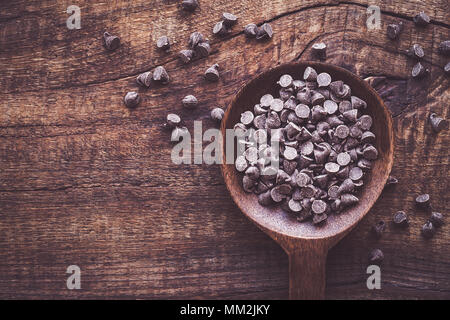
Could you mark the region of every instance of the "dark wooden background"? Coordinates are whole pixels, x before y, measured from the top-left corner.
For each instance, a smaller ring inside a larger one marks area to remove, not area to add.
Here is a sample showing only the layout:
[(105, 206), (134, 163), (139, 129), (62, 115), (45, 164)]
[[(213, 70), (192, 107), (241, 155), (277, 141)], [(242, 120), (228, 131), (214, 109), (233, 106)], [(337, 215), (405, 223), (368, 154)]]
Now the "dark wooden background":
[[(168, 112), (181, 113), (191, 131), (194, 120), (203, 120), (203, 130), (215, 126), (209, 118), (210, 109), (219, 105), (226, 106), (239, 88), (258, 73), (284, 62), (311, 59), (310, 46), (318, 40), (328, 44), (328, 62), (342, 66), (372, 81), (394, 114), (396, 146), (393, 174), (399, 178), (400, 184), (384, 193), (368, 215), (352, 233), (330, 251), (327, 266), (327, 299), (450, 298), (450, 221), (430, 240), (421, 239), (420, 228), (428, 216), (414, 207), (413, 200), (418, 193), (429, 192), (435, 210), (449, 213), (449, 133), (432, 134), (426, 120), (430, 110), (449, 118), (449, 78), (441, 71), (447, 60), (436, 53), (439, 42), (450, 39), (448, 0), (377, 1), (382, 11), (382, 30), (369, 31), (365, 25), (368, 0), (343, 1), (258, 0), (200, 1), (202, 7), (193, 14), (184, 14), (179, 7), (179, 1), (1, 1), (0, 8), (0, 270), (0, 298), (262, 298), (273, 299), (288, 298), (288, 260), (283, 250), (242, 215), (229, 197), (217, 165), (172, 165), (170, 157), (169, 133), (159, 128)], [(189, 34), (198, 30), (210, 38), (213, 50), (209, 57), (185, 66), (177, 60), (177, 52), (186, 47)], [(382, 289), (370, 291), (366, 287), (367, 254), (372, 248), (380, 248), (386, 253), (382, 269)], [(388, 225), (385, 237), (377, 241), (370, 236), (370, 227), (380, 219), (390, 221), (395, 210), (406, 210), (411, 216), (410, 228), (399, 232)], [(135, 76), (158, 65), (164, 65), (172, 79), (168, 86), (144, 90), (136, 87)], [(425, 48), (425, 65), (431, 69), (430, 77), (420, 81), (410, 80), (413, 61), (404, 53), (415, 42)], [(270, 21), (275, 33), (271, 42), (248, 41), (242, 33), (243, 25)], [(224, 12), (232, 12), (240, 18), (229, 37), (218, 39), (212, 36), (212, 28)], [(81, 267), (81, 290), (66, 290), (66, 269), (71, 263)], [(101, 46), (101, 34), (106, 30), (121, 36), (122, 46), (116, 52), (108, 52)], [(68, 30), (66, 9), (71, 3), (81, 7), (81, 30)], [(132, 112), (121, 103), (125, 92), (139, 89), (144, 102)], [(202, 76), (206, 67), (219, 62), (222, 77), (219, 83), (206, 83)], [(389, 41), (385, 35), (387, 24), (400, 21), (406, 26), (398, 41)], [(411, 17), (424, 9), (433, 21), (424, 29), (415, 28)], [(169, 54), (157, 52), (155, 42), (160, 35), (168, 35), (174, 44)], [(186, 94), (194, 94), (201, 102), (196, 111), (183, 110), (180, 101)]]

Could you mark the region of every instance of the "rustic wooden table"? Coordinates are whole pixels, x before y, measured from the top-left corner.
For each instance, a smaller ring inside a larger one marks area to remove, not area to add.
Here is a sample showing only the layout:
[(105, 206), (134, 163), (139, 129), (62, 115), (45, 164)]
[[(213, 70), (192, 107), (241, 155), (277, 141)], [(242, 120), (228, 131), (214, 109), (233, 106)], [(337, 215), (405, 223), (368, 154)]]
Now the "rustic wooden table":
[[(352, 233), (330, 251), (327, 264), (327, 299), (414, 298), (450, 298), (450, 221), (428, 242), (420, 236), (420, 228), (428, 216), (414, 207), (414, 196), (424, 192), (430, 193), (435, 210), (449, 213), (449, 133), (432, 134), (426, 119), (431, 110), (449, 118), (449, 78), (441, 71), (447, 60), (436, 52), (439, 42), (450, 39), (448, 2), (444, 0), (375, 1), (381, 9), (381, 30), (368, 30), (366, 25), (368, 1), (291, 0), (200, 1), (201, 8), (192, 14), (182, 13), (178, 1), (76, 1), (81, 10), (81, 29), (68, 31), (66, 10), (72, 1), (21, 1), (0, 3), (0, 98), (0, 298), (288, 298), (288, 260), (282, 249), (243, 216), (227, 193), (218, 165), (175, 165), (171, 164), (169, 134), (160, 127), (169, 111), (181, 113), (191, 131), (194, 120), (203, 120), (203, 130), (215, 126), (209, 118), (210, 109), (219, 105), (226, 106), (240, 87), (257, 74), (280, 63), (311, 59), (311, 44), (321, 40), (328, 44), (327, 62), (342, 66), (365, 78), (369, 77), (392, 111), (395, 125), (396, 146), (393, 173), (401, 181), (398, 185), (384, 192), (369, 214)], [(186, 47), (189, 34), (198, 30), (210, 38), (213, 51), (209, 57), (184, 66), (177, 58), (177, 52)], [(366, 285), (367, 252), (378, 247), (385, 252), (381, 290), (368, 290)], [(379, 220), (390, 221), (393, 213), (401, 208), (411, 215), (410, 228), (398, 232), (389, 225), (383, 238), (378, 241), (370, 236), (370, 227)], [(153, 69), (162, 64), (169, 72), (171, 83), (167, 86), (145, 90), (138, 88), (134, 80), (139, 73)], [(414, 62), (403, 52), (415, 43), (422, 44), (426, 54), (424, 63), (432, 71), (428, 78), (417, 82), (409, 76)], [(271, 22), (275, 33), (272, 41), (262, 43), (246, 39), (242, 31), (244, 24)], [(219, 39), (212, 36), (212, 28), (224, 12), (232, 12), (240, 18), (229, 36)], [(105, 29), (120, 36), (123, 44), (115, 52), (107, 52), (101, 44), (101, 36)], [(81, 267), (81, 290), (68, 290), (66, 269), (70, 264)], [(139, 89), (144, 102), (133, 112), (124, 107), (122, 100), (125, 92)], [(400, 21), (406, 26), (398, 41), (389, 41), (384, 33), (388, 24)], [(221, 66), (221, 81), (208, 84), (203, 78), (203, 71), (215, 62)], [(180, 101), (186, 94), (195, 94), (202, 104), (194, 111), (183, 110)], [(155, 42), (160, 35), (168, 35), (174, 44), (169, 54), (156, 51)], [(424, 9), (433, 21), (425, 28), (415, 28), (411, 17)]]

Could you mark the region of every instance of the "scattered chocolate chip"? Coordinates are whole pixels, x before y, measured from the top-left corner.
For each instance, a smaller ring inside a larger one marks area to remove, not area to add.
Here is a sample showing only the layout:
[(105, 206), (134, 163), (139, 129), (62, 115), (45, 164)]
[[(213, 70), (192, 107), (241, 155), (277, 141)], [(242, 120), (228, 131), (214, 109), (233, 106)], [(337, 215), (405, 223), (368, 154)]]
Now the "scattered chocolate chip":
[(201, 42), (196, 46), (195, 51), (196, 54), (201, 57), (206, 57), (210, 54), (211, 50), (210, 44), (207, 42)]
[(208, 81), (213, 82), (214, 82), (218, 81), (220, 76), (218, 71), (219, 67), (218, 64), (214, 64), (214, 65), (208, 68), (205, 73), (205, 77)]
[(186, 136), (189, 135), (189, 132), (187, 128), (185, 127), (176, 127), (172, 130), (171, 137), (171, 141), (174, 142), (178, 142), (181, 138)]
[(224, 25), (228, 28), (230, 28), (236, 24), (237, 22), (237, 17), (234, 15), (230, 13), (223, 13), (222, 18), (223, 16), (223, 21)]
[(188, 43), (188, 44), (191, 49), (195, 49), (197, 46), (199, 44), (205, 41), (204, 37), (202, 33), (196, 31), (196, 32), (191, 33)]
[(251, 38), (256, 37), (258, 28), (256, 24), (251, 23), (251, 24), (246, 25), (244, 28), (244, 34), (245, 34), (247, 38)]
[(403, 211), (397, 211), (393, 216), (393, 222), (395, 226), (404, 227), (405, 227), (408, 225), (409, 221), (407, 214)]
[(168, 37), (166, 36), (160, 36), (162, 37), (158, 38), (156, 43), (158, 48), (162, 50), (167, 51), (170, 49), (170, 42)]
[(398, 179), (393, 176), (390, 175), (387, 180), (385, 187), (392, 185), (394, 185), (398, 184)]
[(450, 75), (450, 62), (448, 62), (444, 67), (444, 72), (448, 75)]
[(213, 120), (217, 122), (221, 122), (222, 119), (224, 115), (224, 110), (221, 108), (214, 108), (211, 112), (211, 117)]
[(427, 210), (431, 208), (430, 202), (430, 198), (429, 194), (420, 194), (422, 195), (418, 195), (415, 200), (417, 206), (418, 206), (423, 209), (425, 209)]
[(321, 42), (322, 43), (317, 43), (313, 44), (312, 49), (314, 55), (320, 59), (325, 59), (326, 55), (326, 49), (327, 47), (325, 43)]
[(184, 107), (192, 109), (196, 107), (198, 105), (198, 101), (196, 97), (192, 95), (187, 95), (182, 99), (182, 103)]
[(438, 228), (442, 226), (444, 223), (444, 217), (442, 213), (436, 212), (432, 212), (429, 220), (433, 223), (434, 226)]
[(387, 36), (392, 40), (394, 40), (398, 38), (403, 28), (403, 23), (401, 22), (397, 24), (389, 24), (387, 28)]
[(327, 73), (324, 72), (317, 75), (317, 82), (319, 87), (328, 87), (331, 82), (331, 76)]
[(224, 22), (225, 21), (220, 21), (215, 24), (213, 28), (213, 34), (219, 36), (223, 36), (229, 33), (229, 32)]
[(378, 221), (372, 228), (372, 232), (378, 240), (379, 239), (382, 237), (382, 236), (385, 230), (385, 227), (386, 225), (384, 221)]
[(273, 37), (273, 32), (272, 28), (269, 23), (264, 23), (262, 26), (257, 29), (256, 35), (256, 39), (258, 40), (262, 40), (269, 39)]
[(449, 122), (447, 120), (443, 119), (435, 114), (436, 113), (431, 113), (429, 117), (430, 122), (434, 132), (438, 133), (443, 130), (448, 130), (449, 126)]
[(304, 72), (303, 78), (307, 81), (316, 81), (317, 79), (317, 74), (316, 70), (311, 67), (307, 67)]
[(278, 82), (279, 85), (284, 88), (290, 87), (292, 85), (293, 79), (291, 75), (287, 74), (281, 76), (279, 81)]
[(124, 104), (129, 108), (134, 108), (138, 106), (141, 100), (141, 99), (138, 93), (134, 92), (129, 92), (125, 95), (124, 100)]
[(169, 113), (166, 118), (167, 127), (172, 128), (178, 127), (181, 123), (181, 118), (177, 114)]
[(152, 72), (148, 71), (141, 74), (136, 78), (136, 82), (140, 85), (144, 87), (150, 87), (153, 75)]
[(424, 67), (419, 61), (417, 64), (415, 64), (413, 68), (411, 73), (413, 78), (419, 79), (425, 77), (429, 72), (429, 70)]
[(423, 237), (428, 239), (433, 237), (436, 231), (436, 230), (432, 222), (430, 221), (428, 221), (422, 226), (421, 233)]
[(423, 12), (418, 13), (413, 19), (414, 23), (418, 26), (426, 26), (430, 23), (430, 19), (429, 16), (422, 11)]
[(441, 54), (446, 56), (450, 56), (450, 40), (446, 40), (446, 41), (441, 42), (438, 48), (438, 52)]
[(181, 4), (183, 10), (192, 12), (196, 10), (198, 6), (198, 1), (196, 0), (183, 0)]
[(192, 59), (194, 57), (195, 53), (193, 50), (189, 50), (190, 49), (186, 50), (181, 50), (179, 53), (179, 57), (181, 61), (185, 64), (189, 63)]
[(153, 72), (153, 80), (160, 83), (165, 84), (167, 84), (168, 83), (170, 79), (168, 74), (164, 67), (163, 66), (159, 66), (155, 68)]
[(422, 47), (418, 44), (414, 44), (411, 48), (412, 49), (407, 50), (407, 54), (410, 56), (419, 60), (423, 58), (424, 56), (424, 51)]
[(241, 114), (241, 119), (240, 117), (241, 123), (243, 123), (245, 125), (249, 125), (253, 122), (254, 118), (254, 116), (252, 112), (250, 111), (246, 111)]
[(371, 251), (369, 255), (369, 262), (375, 264), (379, 264), (383, 261), (384, 257), (384, 256), (383, 252), (379, 249), (375, 249)]
[(120, 39), (118, 36), (112, 35), (108, 32), (104, 32), (103, 37), (103, 41), (104, 45), (107, 50), (112, 51), (116, 50), (120, 45)]

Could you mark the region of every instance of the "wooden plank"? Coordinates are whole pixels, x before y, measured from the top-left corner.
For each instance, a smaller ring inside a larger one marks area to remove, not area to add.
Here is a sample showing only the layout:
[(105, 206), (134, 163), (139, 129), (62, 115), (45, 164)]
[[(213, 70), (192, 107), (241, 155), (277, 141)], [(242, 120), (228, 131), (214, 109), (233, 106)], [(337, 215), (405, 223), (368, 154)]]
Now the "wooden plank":
[[(300, 59), (311, 59), (310, 47), (316, 41), (325, 41), (329, 47), (327, 61), (342, 66), (364, 77), (381, 76), (385, 79), (376, 86), (395, 116), (396, 160), (393, 171), (401, 183), (383, 194), (370, 213), (355, 230), (331, 251), (328, 259), (327, 298), (448, 298), (450, 294), (450, 257), (449, 224), (444, 225), (433, 240), (423, 241), (419, 229), (427, 215), (413, 207), (413, 198), (420, 192), (430, 192), (435, 209), (444, 212), (448, 204), (449, 133), (432, 134), (425, 120), (431, 110), (448, 118), (449, 84), (442, 71), (445, 59), (436, 53), (439, 42), (449, 38), (448, 13), (441, 3), (429, 0), (425, 3), (383, 1), (382, 31), (367, 31), (365, 3), (281, 1), (244, 1), (239, 7), (232, 1), (217, 5), (203, 1), (201, 10), (191, 18), (182, 16), (175, 2), (118, 2), (113, 6), (80, 4), (86, 24), (78, 33), (65, 31), (65, 4), (50, 2), (29, 2), (25, 7), (16, 3), (2, 4), (0, 20), (0, 67), (7, 75), (1, 78), (0, 133), (0, 293), (1, 298), (287, 298), (287, 257), (277, 245), (243, 217), (228, 195), (217, 166), (194, 165), (176, 166), (171, 163), (169, 133), (160, 128), (168, 111), (180, 113), (191, 131), (195, 120), (203, 120), (203, 131), (215, 125), (209, 119), (209, 110), (218, 105), (226, 106), (239, 88), (255, 75), (277, 64)], [(174, 54), (184, 46), (190, 32), (197, 30), (207, 33), (223, 11), (231, 11), (241, 17), (230, 38), (213, 40), (213, 54), (209, 57), (183, 67)], [(382, 291), (368, 291), (365, 285), (368, 252), (376, 246), (384, 250), (386, 259), (382, 267)], [(397, 209), (411, 213), (411, 227), (398, 232), (389, 225), (386, 235), (378, 242), (369, 235), (370, 227), (381, 218), (387, 222)], [(137, 89), (135, 75), (158, 64), (164, 64), (172, 79), (169, 86), (147, 89)], [(421, 43), (427, 54), (424, 63), (432, 69), (430, 78), (419, 82), (409, 79), (413, 63), (403, 52), (414, 43)], [(247, 40), (241, 32), (243, 24), (270, 20), (275, 33), (273, 41), (263, 43)], [(97, 37), (105, 27), (124, 38), (124, 46), (116, 52), (106, 55)], [(76, 292), (65, 289), (65, 268), (70, 264), (79, 264), (83, 273), (83, 290)], [(171, 55), (157, 54), (153, 45), (158, 33), (174, 32), (176, 41)], [(437, 21), (423, 30), (416, 29), (409, 17), (424, 6), (433, 8), (432, 18)], [(383, 33), (388, 23), (403, 20), (406, 29), (398, 42), (388, 41)], [(123, 94), (131, 90), (140, 90), (144, 102), (135, 110), (129, 111), (122, 105)], [(201, 76), (207, 67), (216, 62), (222, 67), (220, 83), (206, 83)], [(195, 94), (201, 103), (196, 111), (183, 110), (180, 101), (187, 94)]]

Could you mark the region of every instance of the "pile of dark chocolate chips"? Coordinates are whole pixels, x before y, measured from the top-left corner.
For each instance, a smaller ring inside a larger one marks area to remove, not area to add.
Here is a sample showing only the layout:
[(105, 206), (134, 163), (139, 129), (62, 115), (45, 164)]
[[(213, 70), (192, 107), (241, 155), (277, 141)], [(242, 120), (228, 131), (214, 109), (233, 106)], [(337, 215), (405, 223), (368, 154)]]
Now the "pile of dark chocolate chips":
[[(357, 194), (359, 189), (364, 185), (363, 178), (372, 166), (372, 162), (377, 159), (378, 153), (374, 146), (375, 136), (370, 130), (372, 123), (371, 116), (363, 113), (367, 106), (366, 102), (352, 94), (350, 86), (339, 80), (333, 81), (328, 73), (319, 73), (311, 67), (306, 67), (302, 80), (294, 79), (288, 74), (282, 75), (278, 82), (279, 90), (279, 97), (274, 97), (270, 94), (263, 95), (252, 111), (242, 112), (240, 120), (234, 127), (235, 133), (245, 146), (245, 153), (237, 158), (235, 164), (237, 171), (244, 173), (242, 180), (244, 191), (258, 194), (258, 202), (264, 206), (280, 204), (282, 209), (295, 215), (300, 222), (311, 218), (314, 224), (323, 223), (331, 213), (338, 213), (359, 201)], [(279, 144), (279, 153), (275, 152), (274, 141)]]

